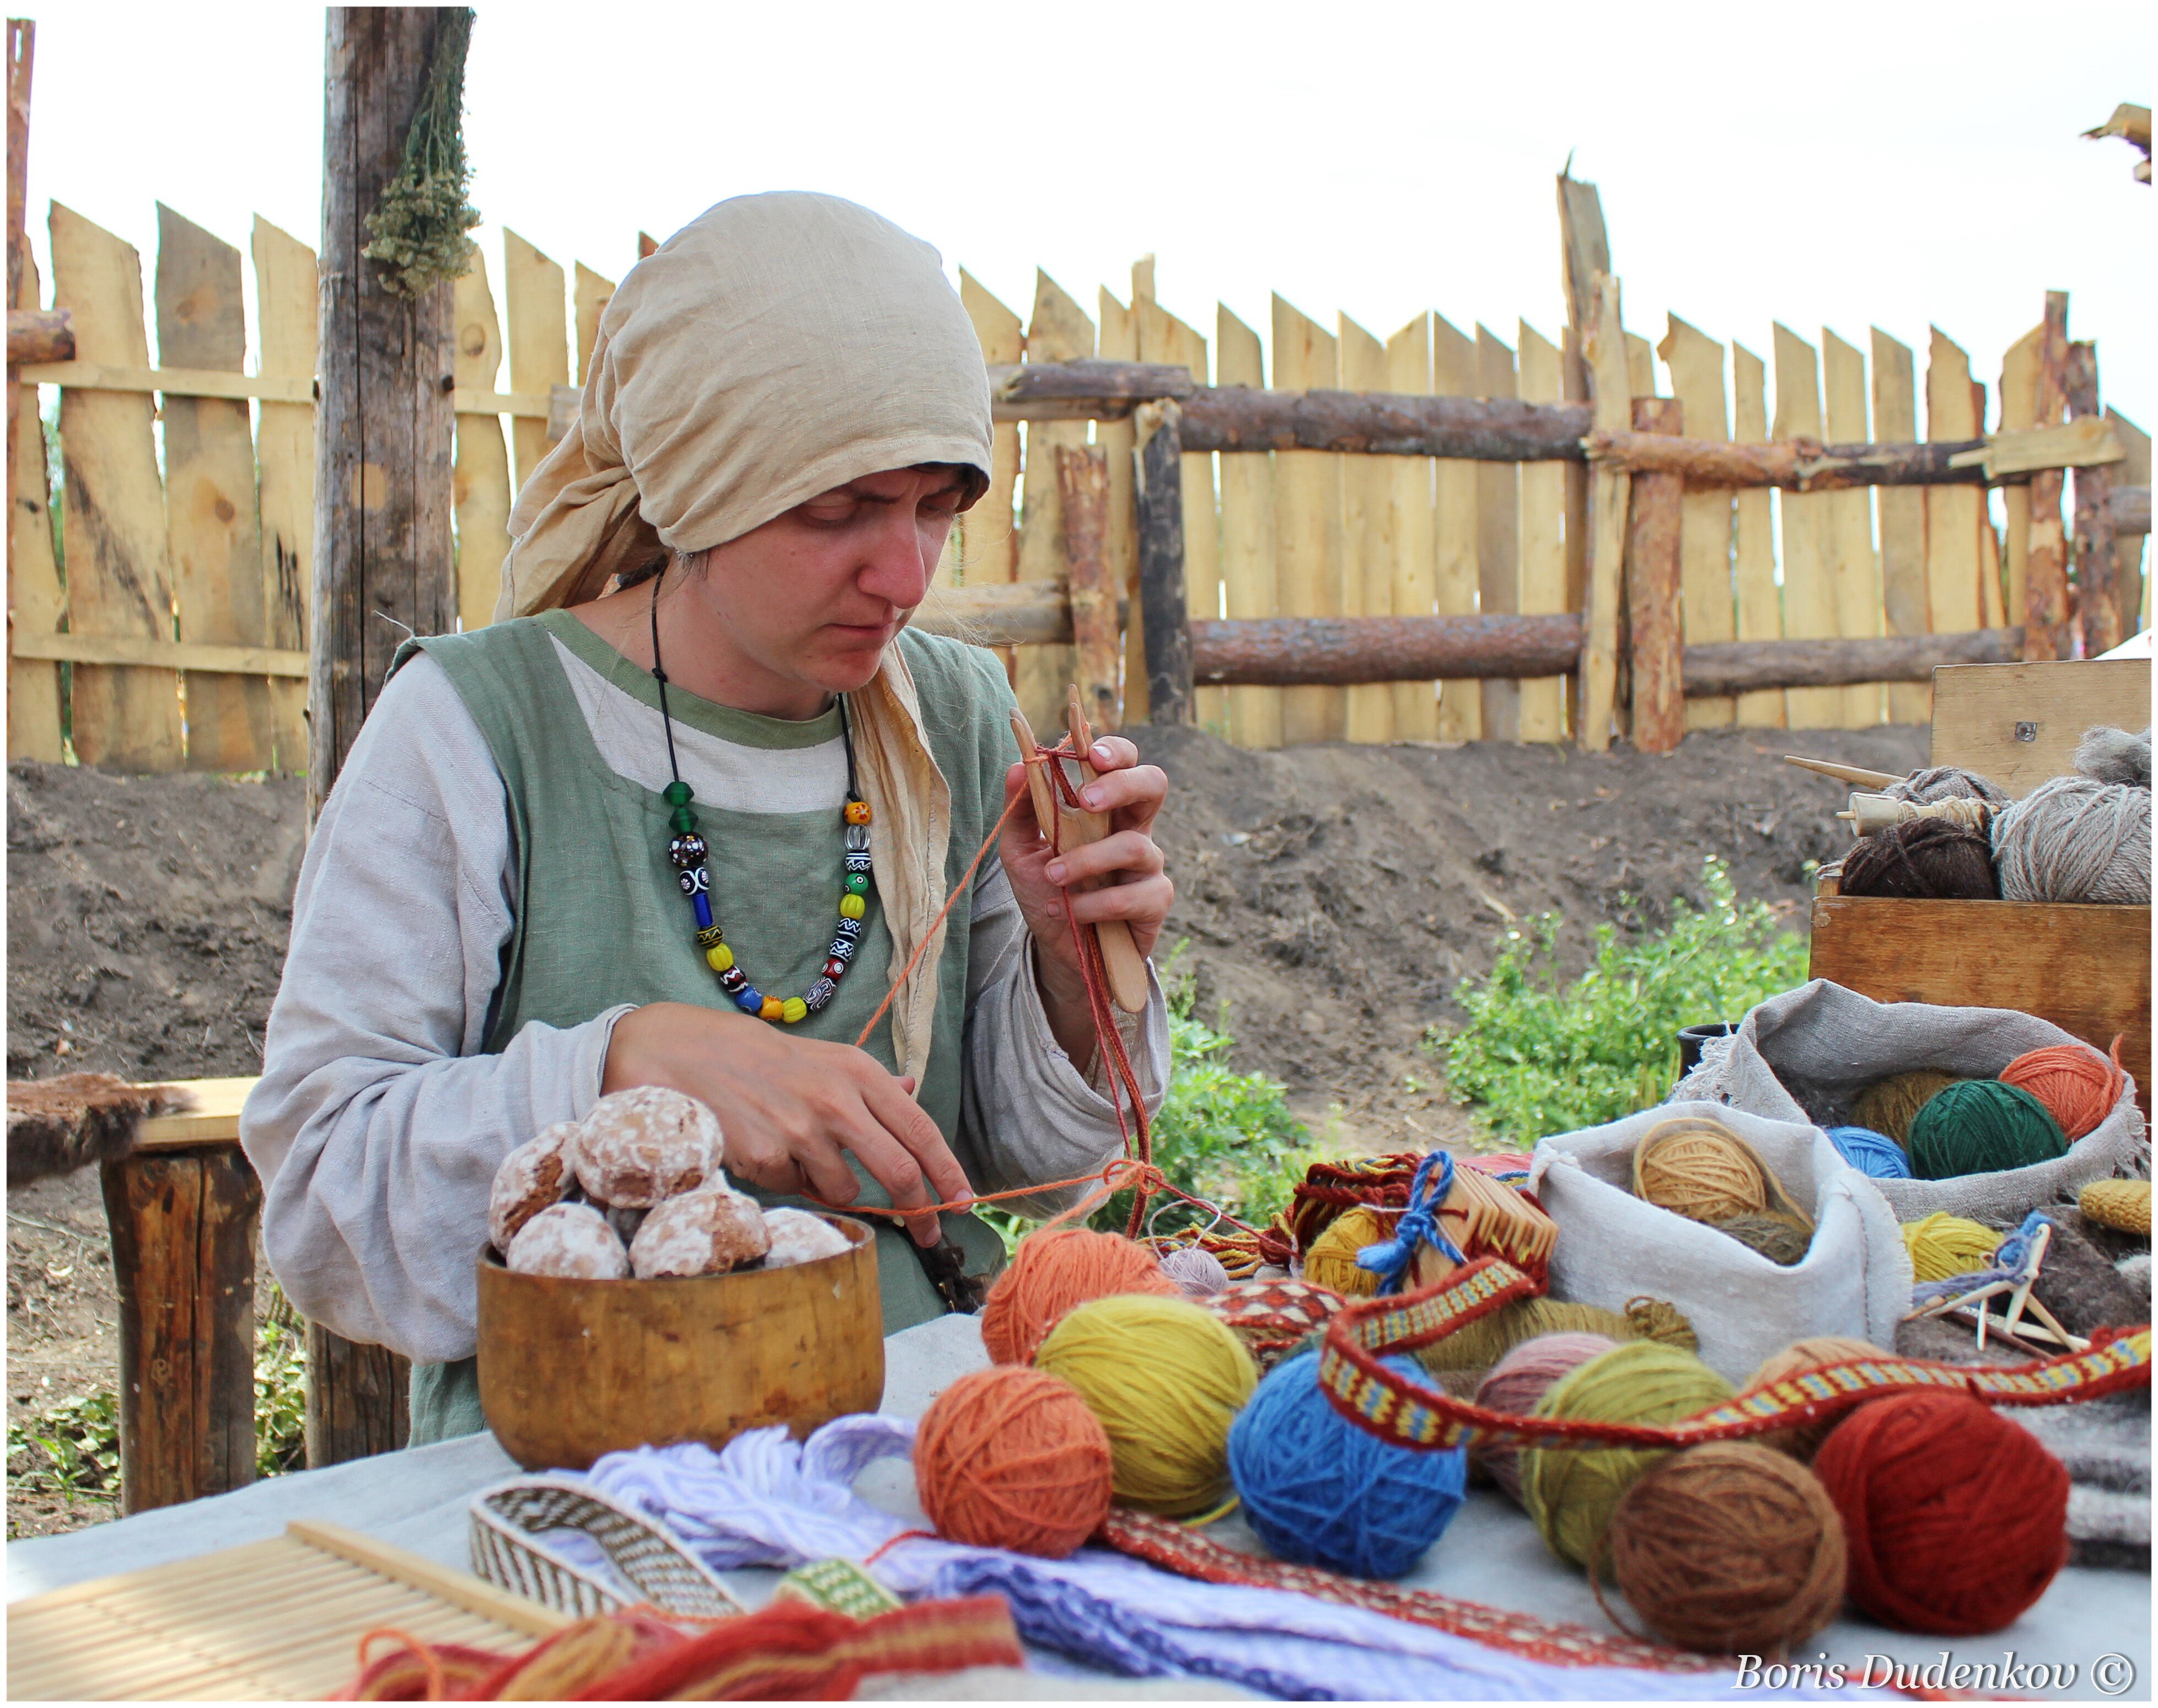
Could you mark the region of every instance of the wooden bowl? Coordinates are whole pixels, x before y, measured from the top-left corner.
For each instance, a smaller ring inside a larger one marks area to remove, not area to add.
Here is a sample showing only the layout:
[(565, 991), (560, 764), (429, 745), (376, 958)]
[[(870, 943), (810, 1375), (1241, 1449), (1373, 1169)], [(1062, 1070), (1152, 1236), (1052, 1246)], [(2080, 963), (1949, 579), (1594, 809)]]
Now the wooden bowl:
[(748, 1427), (785, 1422), (798, 1439), (839, 1415), (876, 1410), (884, 1388), (882, 1318), (874, 1233), (854, 1219), (823, 1216), (852, 1241), (849, 1252), (794, 1266), (685, 1279), (593, 1281), (510, 1272), (491, 1250), (478, 1263), (478, 1382), (484, 1416), (504, 1450), (527, 1469), (583, 1469), (609, 1451), (694, 1440), (717, 1448)]

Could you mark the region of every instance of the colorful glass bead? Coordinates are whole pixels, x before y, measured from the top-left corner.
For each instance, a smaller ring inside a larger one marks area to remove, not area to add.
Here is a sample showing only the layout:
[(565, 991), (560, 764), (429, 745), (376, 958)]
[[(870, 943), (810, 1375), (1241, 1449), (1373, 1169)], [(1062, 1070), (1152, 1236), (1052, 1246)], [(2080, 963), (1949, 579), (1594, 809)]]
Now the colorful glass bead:
[(844, 918), (859, 920), (864, 917), (866, 910), (865, 900), (861, 895), (850, 893), (843, 895), (839, 903), (839, 911)]
[(863, 931), (863, 926), (859, 919), (849, 917), (841, 917), (837, 925), (837, 932), (839, 937), (851, 940), (860, 938)]
[(844, 830), (844, 850), (849, 853), (866, 853), (870, 848), (870, 833), (865, 826), (849, 824)]
[(872, 813), (869, 802), (857, 799), (848, 801), (844, 808), (844, 819), (848, 824), (865, 826), (871, 822)]
[(696, 940), (699, 948), (708, 951), (723, 942), (723, 932), (716, 925), (700, 926), (697, 933)]
[(715, 972), (724, 974), (735, 966), (735, 958), (731, 947), (723, 942), (717, 942), (706, 951), (705, 957), (709, 964)]
[(723, 989), (731, 995), (737, 994), (747, 987), (746, 977), (737, 966), (720, 970), (720, 982)]
[(872, 869), (871, 858), (867, 853), (847, 854), (844, 858), (844, 869), (848, 874), (868, 875)]
[(844, 888), (849, 894), (859, 896), (866, 893), (870, 887), (870, 880), (865, 872), (850, 870), (844, 878)]
[(662, 792), (663, 799), (672, 807), (679, 808), (685, 806), (694, 797), (689, 785), (677, 778), (665, 786)]
[(781, 1005), (780, 1019), (789, 1024), (796, 1024), (806, 1017), (809, 1011), (807, 1003), (803, 998), (787, 998)]
[(712, 915), (708, 895), (700, 891), (691, 898), (695, 921), (700, 933), (705, 931), (716, 931), (718, 928)]
[(836, 982), (829, 978), (820, 978), (809, 987), (803, 999), (808, 1012), (819, 1012), (830, 1002), (837, 989)]
[(784, 1004), (779, 998), (764, 997), (759, 1008), (759, 1017), (768, 1022), (777, 1022), (781, 1017)]
[(674, 809), (670, 815), (670, 825), (679, 834), (689, 834), (695, 830), (697, 823), (694, 812), (685, 806)]
[(761, 1016), (766, 998), (755, 988), (745, 984), (743, 988), (733, 993), (733, 998), (742, 1011), (753, 1016)]
[(678, 875), (678, 883), (685, 896), (694, 896), (709, 891), (710, 878), (708, 869), (702, 865), (682, 870)]
[(846, 970), (846, 962), (834, 957), (827, 960), (822, 969), (823, 976), (835, 981), (843, 977)]
[(705, 839), (693, 832), (674, 838), (669, 844), (669, 858), (678, 869), (686, 869), (703, 864), (710, 851)]
[(843, 935), (836, 936), (830, 946), (829, 952), (831, 957), (843, 963), (851, 961), (858, 947), (856, 942), (849, 937)]

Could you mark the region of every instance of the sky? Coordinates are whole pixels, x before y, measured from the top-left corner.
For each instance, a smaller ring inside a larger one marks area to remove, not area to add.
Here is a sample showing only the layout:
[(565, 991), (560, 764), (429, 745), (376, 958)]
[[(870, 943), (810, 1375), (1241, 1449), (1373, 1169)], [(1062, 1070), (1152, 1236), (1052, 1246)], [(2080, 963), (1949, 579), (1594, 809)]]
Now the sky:
[[(1724, 5), (1199, 4), (1103, 0), (1076, 8), (950, 0), (940, 6), (522, 3), (479, 7), (467, 78), (467, 135), (483, 244), (497, 278), (505, 224), (558, 261), (621, 276), (641, 229), (663, 238), (716, 199), (760, 189), (819, 188), (861, 200), (932, 242), (1025, 317), (1039, 266), (1092, 312), (1098, 286), (1128, 299), (1132, 261), (1154, 253), (1161, 302), (1211, 338), (1217, 299), (1267, 338), (1273, 291), (1329, 327), (1343, 311), (1382, 338), (1426, 307), (1514, 342), (1520, 319), (1553, 338), (1564, 320), (1553, 178), (1564, 163), (1599, 187), (1629, 329), (1660, 339), (1670, 312), (1768, 358), (1775, 320), (1816, 342), (1824, 326), (1863, 348), (1877, 325), (1923, 355), (1932, 324), (1961, 343), (1991, 391), (2006, 346), (2037, 322), (2047, 288), (2070, 291), (2072, 336), (2097, 338), (2105, 400), (2148, 428), (2152, 421), (2152, 199), (2125, 142), (2080, 138), (2123, 101), (2149, 104), (2152, 8), (2081, 0), (2033, 19), (2027, 5), (1892, 3), (1823, 14)], [(45, 204), (55, 198), (153, 254), (157, 199), (245, 250), (253, 215), (318, 240), (323, 13), (306, 6), (59, 4), (39, 6), (29, 182), (32, 235), (44, 266)]]

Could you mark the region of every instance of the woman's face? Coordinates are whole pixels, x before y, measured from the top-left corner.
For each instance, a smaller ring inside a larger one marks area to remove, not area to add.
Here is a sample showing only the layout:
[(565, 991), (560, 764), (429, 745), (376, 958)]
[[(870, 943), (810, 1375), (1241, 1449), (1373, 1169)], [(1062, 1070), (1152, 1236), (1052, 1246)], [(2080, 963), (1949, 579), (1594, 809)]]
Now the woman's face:
[(860, 689), (875, 676), (883, 651), (923, 599), (966, 489), (966, 475), (956, 467), (933, 465), (876, 472), (821, 494), (706, 555), (702, 591), (746, 662), (774, 676), (839, 694)]

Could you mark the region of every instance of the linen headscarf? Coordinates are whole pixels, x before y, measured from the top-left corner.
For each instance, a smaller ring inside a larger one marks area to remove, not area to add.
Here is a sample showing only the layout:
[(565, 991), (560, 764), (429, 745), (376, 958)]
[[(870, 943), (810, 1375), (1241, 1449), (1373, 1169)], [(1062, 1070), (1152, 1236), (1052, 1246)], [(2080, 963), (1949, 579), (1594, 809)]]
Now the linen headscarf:
[[(498, 620), (590, 600), (617, 574), (646, 567), (665, 550), (692, 554), (736, 539), (819, 493), (871, 473), (926, 463), (959, 463), (977, 472), (977, 496), (991, 469), (991, 412), (986, 366), (978, 338), (935, 250), (867, 209), (827, 194), (784, 193), (732, 199), (710, 209), (630, 271), (601, 315), (576, 421), (522, 488), (514, 508)], [(922, 1079), (928, 1057), (942, 942), (952, 797), (928, 746), (914, 684), (897, 645), (887, 646), (877, 676), (848, 702), (860, 783), (874, 812), (870, 833), (896, 978), (919, 947), (922, 969), (891, 1004), (893, 1045), (900, 1071)]]

